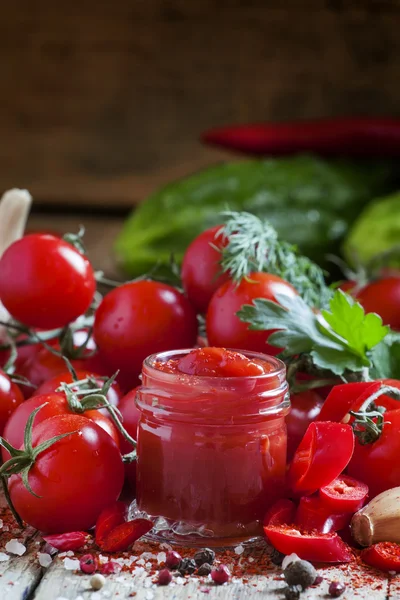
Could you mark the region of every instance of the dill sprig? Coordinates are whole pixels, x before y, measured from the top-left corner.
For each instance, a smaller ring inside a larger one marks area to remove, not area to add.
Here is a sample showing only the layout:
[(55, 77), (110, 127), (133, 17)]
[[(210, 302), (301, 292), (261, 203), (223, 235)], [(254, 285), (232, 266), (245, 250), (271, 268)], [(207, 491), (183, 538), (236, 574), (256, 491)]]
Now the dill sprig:
[(251, 272), (262, 271), (276, 275), (293, 285), (307, 304), (318, 308), (327, 306), (332, 295), (332, 290), (326, 285), (323, 270), (307, 257), (299, 254), (295, 246), (280, 240), (276, 231), (269, 221), (260, 219), (254, 215), (246, 212), (235, 212), (227, 211), (221, 214), (226, 220), (225, 224), (216, 234), (227, 239), (227, 244), (221, 250), (221, 267), (224, 272), (228, 272), (234, 281), (239, 282), (245, 277), (249, 276)]

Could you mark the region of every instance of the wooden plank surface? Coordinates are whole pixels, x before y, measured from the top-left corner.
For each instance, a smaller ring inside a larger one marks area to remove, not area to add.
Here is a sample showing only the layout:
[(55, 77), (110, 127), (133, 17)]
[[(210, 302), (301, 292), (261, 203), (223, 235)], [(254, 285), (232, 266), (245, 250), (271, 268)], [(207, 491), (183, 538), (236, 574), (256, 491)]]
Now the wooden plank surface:
[(40, 202), (121, 206), (131, 206), (162, 184), (229, 156), (201, 146), (197, 139), (200, 131), (211, 126), (233, 122), (315, 117), (353, 113), (400, 114), (400, 0), (248, 0), (143, 0), (111, 2), (104, 0), (87, 0), (76, 3), (48, 0), (19, 0), (3, 3), (0, 24), (0, 63), (1, 73), (0, 122), (2, 141), (0, 148), (0, 189), (14, 186), (29, 187)]

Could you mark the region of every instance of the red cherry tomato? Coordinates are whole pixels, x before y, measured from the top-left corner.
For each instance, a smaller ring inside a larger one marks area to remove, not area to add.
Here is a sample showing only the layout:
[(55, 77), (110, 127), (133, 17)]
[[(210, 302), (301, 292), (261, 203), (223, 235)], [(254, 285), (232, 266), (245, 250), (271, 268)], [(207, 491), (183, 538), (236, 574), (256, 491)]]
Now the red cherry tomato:
[(387, 572), (391, 571), (396, 572), (400, 572), (400, 545), (392, 542), (381, 542), (364, 549), (361, 553), (361, 559), (367, 564), (377, 569)]
[(221, 235), (216, 237), (217, 232), (222, 228), (221, 224), (206, 230), (202, 233), (191, 243), (187, 249), (183, 259), (181, 275), (184, 289), (191, 303), (199, 313), (205, 313), (213, 294), (229, 277), (227, 273), (221, 273), (221, 265), (220, 267), (221, 254), (219, 250), (227, 244), (227, 240)]
[(367, 313), (374, 312), (381, 316), (384, 324), (396, 330), (400, 329), (400, 313), (399, 309), (400, 299), (400, 277), (386, 277), (369, 283), (357, 293), (357, 299)]
[[(65, 383), (69, 384), (73, 382), (72, 374), (68, 371), (65, 371), (60, 373), (44, 383), (34, 392), (33, 396), (44, 395), (54, 393), (60, 387), (61, 383)], [(108, 402), (113, 405), (117, 406), (122, 395), (118, 385), (114, 382), (110, 388), (107, 397)], [(90, 373), (92, 372), (78, 370), (76, 373), (78, 381), (91, 377), (98, 381), (99, 387), (102, 387), (104, 381), (102, 381), (97, 373)]]
[(11, 381), (7, 374), (0, 370), (0, 435), (3, 435), (4, 428), (8, 420), (18, 406), (22, 404), (24, 400), (24, 396), (18, 386)]
[[(137, 387), (124, 396), (120, 401), (118, 407), (123, 419), (123, 425), (125, 429), (133, 439), (137, 440), (137, 428), (139, 419), (141, 414), (135, 403), (136, 396), (138, 387)], [(136, 490), (136, 461), (129, 463), (125, 463), (125, 472), (126, 478), (133, 490)], [(120, 434), (120, 442), (121, 454), (129, 454), (133, 449), (130, 443)]]
[(0, 299), (6, 308), (14, 318), (29, 326), (47, 329), (63, 327), (87, 311), (92, 301), (96, 287), (93, 269), (89, 261), (71, 245), (61, 239), (51, 235), (41, 234), (30, 234), (15, 242), (5, 251), (0, 261)]
[(119, 450), (111, 437), (95, 423), (84, 417), (76, 415), (54, 416), (41, 423), (33, 429), (33, 447), (55, 436), (71, 433), (40, 454), (29, 472), (29, 483), (36, 496), (32, 495), (25, 487), (20, 475), (12, 475), (9, 481), (9, 492), (13, 503), (18, 513), (25, 522), (45, 533), (60, 533), (80, 530), (85, 531), (93, 527), (102, 510), (117, 500), (122, 490), (124, 475), (123, 463)]
[(293, 492), (309, 494), (330, 483), (339, 476), (348, 464), (353, 454), (355, 441), (351, 426), (339, 423), (327, 422), (315, 422), (310, 424), (293, 458), (288, 474)]
[(315, 495), (311, 496), (303, 496), (300, 500), (295, 518), (295, 522), (302, 530), (311, 531), (315, 530), (322, 533), (329, 533), (335, 531), (339, 531), (349, 525), (352, 517), (352, 513), (340, 513), (327, 507), (319, 496)]
[(197, 319), (195, 311), (185, 296), (171, 286), (152, 281), (139, 281), (120, 286), (106, 295), (96, 312), (94, 327), (94, 338), (104, 358), (114, 370), (120, 369), (123, 374), (129, 374), (134, 381), (140, 372), (143, 360), (151, 354), (167, 350), (191, 347), (195, 345), (197, 337)]
[(283, 524), (292, 523), (294, 519), (296, 512), (296, 505), (290, 500), (285, 498), (277, 501), (270, 508), (265, 515), (263, 522), (263, 525), (266, 526), (272, 524)]
[(326, 486), (322, 487), (319, 491), (320, 499), (326, 507), (332, 511), (347, 513), (354, 513), (361, 509), (365, 502), (369, 491), (368, 486), (362, 482), (346, 475), (341, 475)]
[(291, 409), (289, 413), (286, 417), (287, 434), (288, 438), (287, 461), (291, 460), (307, 429), (310, 423), (319, 418), (319, 414), (323, 403), (321, 396), (316, 392), (311, 389), (306, 391), (292, 394), (290, 398), (291, 404)]
[(238, 352), (230, 351), (223, 348), (207, 347), (194, 350), (178, 360), (177, 367), (178, 371), (189, 375), (223, 377), (250, 377), (259, 376), (264, 374), (272, 369), (268, 363), (260, 363), (250, 359)]
[(400, 409), (384, 412), (384, 424), (382, 433), (378, 440), (370, 444), (363, 445), (357, 440), (355, 446), (354, 453), (347, 470), (349, 475), (358, 479), (365, 483), (369, 488), (371, 498), (388, 489), (395, 487), (400, 486), (400, 470), (399, 466), (400, 446), (400, 438), (399, 434), (400, 426)]
[(263, 298), (276, 301), (275, 293), (284, 293), (292, 296), (297, 295), (296, 290), (288, 283), (277, 276), (266, 273), (251, 273), (248, 278), (242, 280), (239, 285), (230, 281), (223, 284), (214, 294), (210, 302), (206, 318), (207, 338), (211, 346), (250, 350), (275, 355), (279, 353), (281, 349), (271, 345), (267, 344), (267, 340), (272, 331), (252, 331), (248, 329), (248, 324), (240, 321), (236, 314), (244, 304), (251, 304), (255, 298)]
[[(62, 394), (53, 393), (39, 396), (34, 396), (19, 405), (8, 420), (5, 427), (3, 437), (13, 446), (17, 448), (22, 447), (24, 440), (24, 433), (26, 424), (29, 417), (34, 410), (40, 406), (46, 404), (36, 415), (34, 423), (34, 428), (40, 423), (54, 416), (67, 415), (74, 414), (68, 404), (66, 397)], [(110, 435), (119, 448), (120, 442), (119, 433), (116, 427), (110, 419), (98, 410), (88, 410), (81, 415), (94, 422)], [(7, 450), (2, 448), (3, 461), (8, 460), (10, 456)]]
[(306, 532), (294, 525), (276, 524), (272, 524), (264, 527), (265, 535), (273, 547), (283, 554), (288, 555), (295, 552), (301, 559), (313, 562), (339, 563), (344, 562), (350, 562), (352, 559), (352, 554), (349, 548), (336, 533), (322, 533), (314, 531)]

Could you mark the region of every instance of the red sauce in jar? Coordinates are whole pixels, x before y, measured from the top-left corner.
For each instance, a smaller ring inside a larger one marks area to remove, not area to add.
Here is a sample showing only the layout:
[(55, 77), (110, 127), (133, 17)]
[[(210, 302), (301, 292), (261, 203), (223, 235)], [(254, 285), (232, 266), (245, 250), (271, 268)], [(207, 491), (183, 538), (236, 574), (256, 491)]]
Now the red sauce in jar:
[(195, 350), (175, 351), (158, 354), (146, 359), (143, 369), (143, 384), (138, 393), (137, 404), (141, 412), (138, 431), (137, 498), (138, 509), (154, 516), (162, 516), (166, 521), (166, 529), (159, 535), (164, 539), (192, 545), (233, 545), (261, 534), (264, 514), (271, 504), (283, 495), (286, 463), (286, 429), (284, 419), (289, 407), (284, 364), (275, 358), (251, 352), (239, 352), (216, 348), (203, 348)]

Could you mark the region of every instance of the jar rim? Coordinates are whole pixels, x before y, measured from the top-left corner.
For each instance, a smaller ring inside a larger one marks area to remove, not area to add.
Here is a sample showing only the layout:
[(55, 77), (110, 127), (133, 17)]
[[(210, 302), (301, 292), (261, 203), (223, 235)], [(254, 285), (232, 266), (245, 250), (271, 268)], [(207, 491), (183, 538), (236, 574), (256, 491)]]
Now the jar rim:
[(231, 382), (248, 380), (261, 381), (267, 381), (274, 378), (278, 375), (286, 375), (286, 365), (279, 359), (273, 356), (254, 351), (231, 348), (225, 348), (232, 352), (237, 352), (251, 359), (256, 359), (261, 360), (276, 367), (269, 372), (258, 375), (248, 375), (223, 377), (217, 376), (191, 375), (183, 373), (169, 373), (155, 367), (156, 361), (166, 361), (173, 358), (177, 358), (187, 355), (196, 348), (183, 348), (185, 349), (172, 350), (151, 354), (144, 360), (143, 365), (149, 375), (160, 376), (166, 381), (175, 381), (177, 376), (185, 376), (189, 378), (193, 377), (204, 382), (221, 381)]

